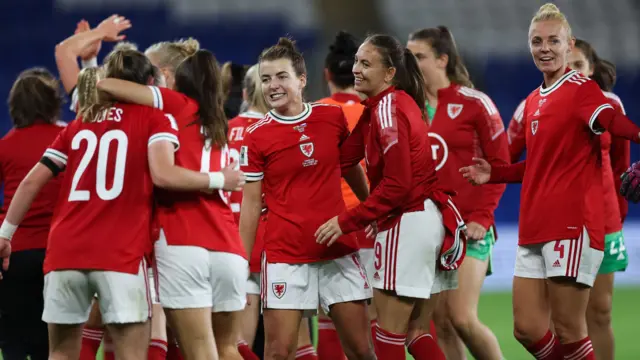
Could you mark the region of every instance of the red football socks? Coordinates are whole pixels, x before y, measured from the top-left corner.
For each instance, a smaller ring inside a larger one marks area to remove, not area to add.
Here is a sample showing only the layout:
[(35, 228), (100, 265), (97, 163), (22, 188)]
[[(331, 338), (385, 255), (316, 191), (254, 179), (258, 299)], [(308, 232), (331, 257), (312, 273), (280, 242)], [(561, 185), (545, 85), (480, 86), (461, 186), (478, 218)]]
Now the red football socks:
[(376, 327), (376, 332), (374, 341), (376, 353), (378, 360), (406, 360), (406, 355), (405, 348), (406, 334), (395, 334), (387, 331), (381, 328), (378, 324)]
[(424, 334), (419, 336), (413, 340), (408, 344), (408, 350), (411, 355), (417, 360), (447, 360), (444, 354), (433, 337), (429, 334)]
[(317, 354), (319, 360), (346, 360), (346, 357), (342, 348), (338, 334), (333, 323), (330, 319), (318, 319), (318, 345)]
[(93, 328), (85, 327), (82, 332), (82, 344), (80, 356), (79, 360), (96, 360), (96, 355), (101, 345), (104, 333), (104, 330), (100, 328)]
[(595, 356), (590, 338), (587, 337), (577, 342), (566, 344), (562, 344), (562, 349), (564, 356), (564, 360), (596, 360)]
[(552, 330), (548, 330), (544, 337), (534, 344), (526, 347), (527, 351), (528, 351), (538, 360), (563, 360), (562, 347), (559, 341), (551, 331)]

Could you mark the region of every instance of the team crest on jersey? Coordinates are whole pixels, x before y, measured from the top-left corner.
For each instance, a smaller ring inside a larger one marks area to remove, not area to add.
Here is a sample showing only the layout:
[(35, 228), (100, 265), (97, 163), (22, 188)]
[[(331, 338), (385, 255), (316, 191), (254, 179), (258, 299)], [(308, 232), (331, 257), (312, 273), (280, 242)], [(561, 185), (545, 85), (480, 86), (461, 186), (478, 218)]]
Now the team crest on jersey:
[(280, 299), (284, 296), (286, 292), (287, 286), (286, 282), (276, 282), (272, 283), (272, 290), (274, 295), (279, 299)]
[(538, 120), (535, 120), (531, 122), (531, 130), (533, 135), (535, 135), (537, 133), (538, 127)]
[(463, 108), (463, 105), (461, 104), (448, 104), (447, 111), (448, 114), (451, 119), (454, 119), (459, 116)]
[(299, 145), (302, 153), (307, 157), (311, 157), (314, 151), (314, 144), (310, 142), (308, 143), (304, 143)]

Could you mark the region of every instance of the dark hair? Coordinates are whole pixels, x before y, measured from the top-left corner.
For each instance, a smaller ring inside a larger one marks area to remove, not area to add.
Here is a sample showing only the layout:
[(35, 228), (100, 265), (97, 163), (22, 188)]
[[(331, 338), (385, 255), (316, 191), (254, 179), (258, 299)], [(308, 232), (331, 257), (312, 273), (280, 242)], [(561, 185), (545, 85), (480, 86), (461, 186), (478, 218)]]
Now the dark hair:
[(446, 26), (439, 26), (435, 28), (427, 28), (416, 31), (409, 35), (409, 41), (425, 41), (430, 45), (437, 57), (447, 55), (448, 61), (446, 68), (446, 72), (447, 76), (451, 82), (472, 88), (474, 87), (467, 70), (457, 49), (455, 41), (452, 34)]
[(352, 70), (354, 63), (354, 58), (357, 51), (359, 42), (357, 40), (353, 35), (344, 31), (340, 31), (336, 36), (334, 42), (329, 48), (329, 52), (325, 59), (325, 67), (331, 75), (331, 80), (338, 88), (345, 89), (354, 86), (354, 76)]
[(396, 73), (394, 79), (394, 84), (396, 88), (404, 91), (412, 97), (424, 114), (426, 98), (423, 77), (422, 73), (414, 56), (408, 48), (404, 47), (394, 36), (380, 34), (376, 34), (368, 37), (365, 41), (376, 47), (381, 57), (383, 64), (388, 67), (396, 67)]
[(223, 64), (221, 68), (221, 81), (225, 104), (224, 109), (227, 118), (233, 118), (238, 114), (243, 101), (242, 94), (243, 82), (244, 76), (249, 66), (237, 64), (229, 61)]
[(604, 91), (611, 91), (616, 83), (616, 66), (612, 63), (599, 57), (592, 45), (585, 41), (580, 39), (576, 39), (575, 45), (585, 56), (591, 68), (593, 68), (593, 73), (591, 77), (599, 86)]
[(307, 72), (304, 57), (297, 49), (295, 45), (295, 41), (289, 38), (281, 37), (276, 44), (264, 50), (259, 57), (258, 62), (267, 61), (272, 61), (280, 59), (289, 59), (297, 76), (306, 75)]
[(197, 123), (203, 127), (203, 135), (205, 139), (211, 140), (212, 144), (221, 147), (227, 143), (227, 119), (224, 112), (224, 95), (222, 89), (221, 72), (215, 57), (212, 53), (206, 50), (198, 50), (192, 55), (187, 57), (177, 68), (175, 74), (175, 89), (196, 101), (199, 106)]
[(79, 99), (84, 99), (79, 104), (78, 114), (82, 117), (82, 122), (93, 122), (97, 120), (97, 116), (109, 107), (113, 106), (113, 101), (104, 97), (99, 95), (96, 84), (98, 79), (102, 77), (119, 79), (134, 82), (142, 85), (146, 85), (158, 75), (154, 67), (146, 56), (140, 52), (129, 47), (125, 47), (113, 51), (106, 56), (104, 61), (103, 70), (96, 68), (87, 68), (79, 73), (77, 86)]
[(20, 73), (13, 85), (10, 91), (7, 103), (9, 108), (9, 112), (13, 123), (16, 128), (22, 128), (30, 126), (39, 121), (47, 123), (53, 123), (58, 119), (64, 99), (58, 80), (48, 71), (42, 68), (31, 68)]

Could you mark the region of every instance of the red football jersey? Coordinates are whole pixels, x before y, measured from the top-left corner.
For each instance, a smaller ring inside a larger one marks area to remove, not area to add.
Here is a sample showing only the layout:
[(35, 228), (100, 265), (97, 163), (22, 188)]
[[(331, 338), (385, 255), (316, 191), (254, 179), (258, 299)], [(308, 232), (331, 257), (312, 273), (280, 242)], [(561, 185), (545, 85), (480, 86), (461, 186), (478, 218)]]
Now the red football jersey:
[(346, 233), (363, 228), (374, 221), (378, 221), (379, 231), (387, 230), (395, 224), (403, 213), (422, 210), (424, 202), (437, 187), (437, 178), (435, 170), (435, 163), (431, 155), (431, 146), (428, 134), (428, 127), (419, 108), (411, 97), (403, 91), (391, 87), (376, 96), (365, 101), (365, 111), (350, 137), (341, 148), (341, 163), (344, 168), (353, 166), (365, 158), (371, 191), (367, 200), (356, 207), (339, 215), (340, 228)]
[[(229, 125), (228, 144), (230, 151), (230, 158), (239, 162), (241, 146), (243, 141), (245, 132), (247, 127), (262, 119), (265, 115), (255, 112), (245, 112), (230, 120)], [(250, 272), (254, 273), (261, 271), (261, 256), (264, 245), (264, 229), (266, 225), (266, 212), (260, 219), (254, 246), (250, 255), (249, 262)], [(240, 210), (242, 202), (242, 191), (231, 192), (230, 201), (231, 208), (234, 214), (235, 222), (239, 225)]]
[(491, 165), (503, 165), (509, 163), (509, 150), (503, 122), (497, 109), (492, 100), (481, 91), (453, 84), (447, 88), (439, 89), (437, 110), (429, 128), (432, 156), (435, 161), (439, 182), (457, 193), (454, 200), (465, 222), (475, 222), (487, 229), (494, 224), (494, 212), (506, 187), (505, 184), (473, 186), (460, 175), (459, 168), (473, 164), (473, 157), (485, 158)]
[(526, 147), (525, 130), (525, 125), (523, 122), (523, 117), (525, 109), (525, 104), (526, 100), (523, 100), (518, 106), (515, 111), (509, 124), (507, 132), (511, 162), (516, 164), (519, 160)]
[(268, 261), (275, 263), (308, 263), (339, 258), (358, 250), (358, 244), (354, 234), (344, 235), (330, 247), (316, 243), (314, 234), (318, 228), (328, 220), (345, 210), (345, 205), (341, 192), (341, 173), (339, 161), (339, 146), (349, 135), (345, 117), (340, 107), (315, 103), (305, 104), (303, 112), (299, 116), (285, 117), (271, 111), (261, 120), (247, 128), (241, 152), (241, 166), (249, 181), (262, 181), (268, 213), (264, 247)]
[[(66, 125), (63, 121), (53, 124), (39, 123), (23, 128), (13, 129), (0, 140), (0, 184), (4, 184), (4, 201), (0, 213), (0, 224), (4, 221), (6, 213), (18, 187), (23, 179), (40, 159), (42, 154)], [(53, 179), (42, 188), (14, 235), (12, 241), (12, 251), (35, 249), (45, 249), (47, 245), (47, 240), (54, 210), (58, 196), (63, 175)]]
[(58, 136), (51, 146), (45, 151), (44, 156), (67, 165), (49, 236), (44, 266), (44, 272), (67, 269), (87, 269), (113, 271), (137, 274), (142, 257), (151, 250), (151, 216), (153, 201), (153, 185), (148, 164), (148, 145), (156, 141), (170, 141), (178, 145), (177, 130), (163, 113), (149, 107), (122, 103), (116, 103), (102, 114), (100, 119), (93, 123), (83, 123), (80, 118), (72, 122)]
[(567, 69), (565, 75), (547, 88), (541, 87), (528, 95), (525, 106), (524, 121), (526, 132), (527, 157), (523, 180), (520, 209), (519, 245), (528, 245), (562, 239), (578, 238), (584, 225), (588, 230), (593, 248), (602, 250), (604, 243), (604, 221), (602, 215), (603, 193), (600, 167), (601, 151), (599, 138), (600, 130), (596, 128), (598, 115), (602, 110), (612, 107), (596, 83), (577, 72)]
[[(231, 192), (220, 190), (209, 194), (202, 192), (161, 192), (158, 201), (159, 206), (158, 213), (161, 225), (169, 245), (185, 245), (202, 247), (211, 251), (228, 252), (247, 257), (240, 238), (233, 214), (229, 205)], [(179, 129), (180, 149), (176, 155), (176, 165), (195, 171), (206, 172), (218, 171), (230, 164), (230, 151), (227, 145), (221, 148), (212, 145), (203, 138), (201, 126), (197, 122), (198, 104), (191, 98), (170, 89), (150, 86), (154, 96), (154, 106), (174, 118)]]

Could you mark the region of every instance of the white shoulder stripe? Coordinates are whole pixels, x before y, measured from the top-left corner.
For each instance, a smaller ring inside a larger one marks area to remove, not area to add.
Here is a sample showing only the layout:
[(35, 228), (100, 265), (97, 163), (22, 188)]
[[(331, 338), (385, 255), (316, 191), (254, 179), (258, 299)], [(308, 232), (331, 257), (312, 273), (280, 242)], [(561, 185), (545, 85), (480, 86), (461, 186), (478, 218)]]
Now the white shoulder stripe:
[(159, 109), (159, 110), (163, 110), (163, 102), (162, 95), (159, 88), (155, 86), (147, 86), (151, 89), (153, 96), (153, 107)]
[(391, 93), (384, 96), (380, 101), (378, 105), (378, 119), (380, 126), (381, 130), (388, 128), (393, 126), (393, 120), (391, 111), (392, 95)]
[(270, 116), (268, 115), (267, 114), (264, 118), (253, 124), (247, 127), (245, 130), (247, 133), (251, 133), (257, 129), (258, 128), (271, 122), (272, 120)]
[(523, 118), (525, 108), (526, 100), (526, 99), (519, 104), (514, 113), (513, 118), (517, 123), (521, 123)]
[(611, 92), (607, 92), (605, 91), (603, 92), (605, 96), (606, 97), (615, 102), (620, 106), (622, 111), (624, 115), (626, 115), (626, 111), (625, 110), (622, 102), (620, 98), (615, 94)]
[(492, 116), (498, 113), (498, 111), (492, 100), (484, 93), (477, 90), (466, 87), (460, 87), (459, 92), (465, 96), (479, 100), (489, 115)]
[(66, 167), (68, 158), (67, 155), (59, 151), (54, 149), (50, 148), (46, 149), (44, 154), (43, 156), (47, 157), (53, 160), (56, 160), (62, 163), (63, 163)]

